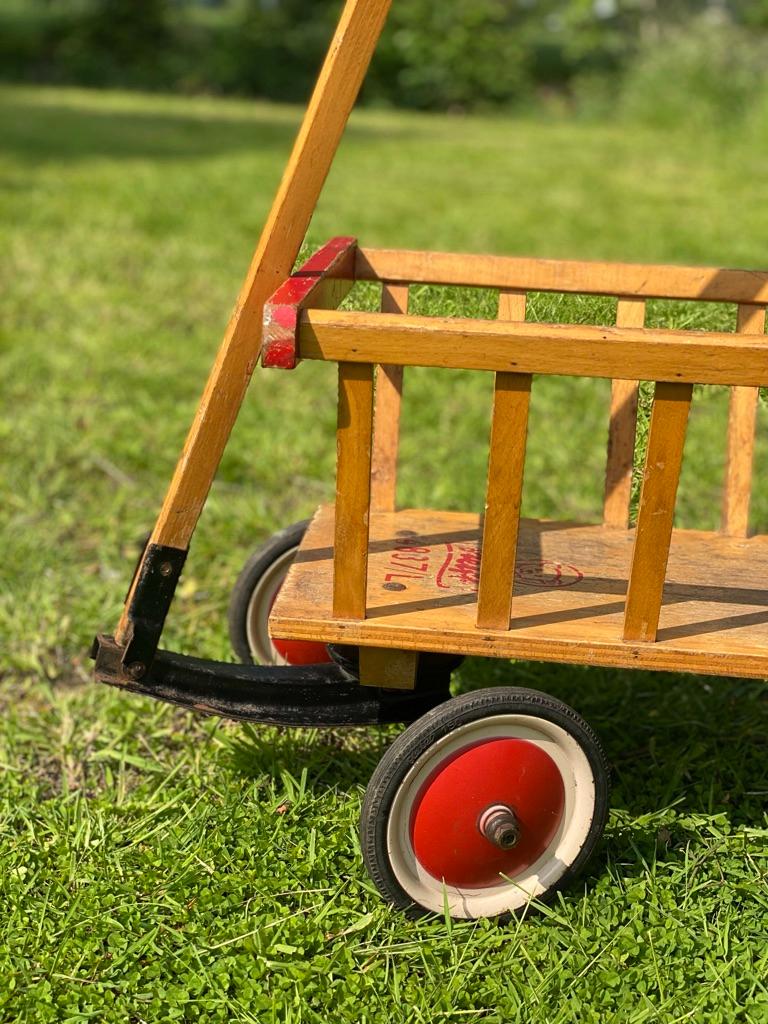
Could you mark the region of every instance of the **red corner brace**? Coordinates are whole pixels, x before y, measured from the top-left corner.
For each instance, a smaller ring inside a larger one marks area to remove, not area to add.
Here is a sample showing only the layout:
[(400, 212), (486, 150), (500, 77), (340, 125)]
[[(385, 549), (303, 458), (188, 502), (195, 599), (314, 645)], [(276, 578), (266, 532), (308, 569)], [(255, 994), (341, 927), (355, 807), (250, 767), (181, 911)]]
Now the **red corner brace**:
[(262, 366), (272, 368), (293, 369), (297, 364), (298, 330), (300, 311), (305, 308), (336, 308), (354, 284), (354, 272), (357, 243), (353, 237), (336, 237), (327, 243), (311, 257), (281, 285), (264, 306), (262, 352)]

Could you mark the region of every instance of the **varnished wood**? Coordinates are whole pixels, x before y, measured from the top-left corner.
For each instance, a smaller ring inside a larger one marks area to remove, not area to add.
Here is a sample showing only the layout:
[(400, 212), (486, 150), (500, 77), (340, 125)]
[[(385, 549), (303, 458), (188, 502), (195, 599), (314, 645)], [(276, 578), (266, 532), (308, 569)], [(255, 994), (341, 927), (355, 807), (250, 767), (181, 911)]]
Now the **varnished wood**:
[(527, 374), (496, 373), (489, 465), (483, 533), (477, 616), (477, 628), (504, 630), (509, 628), (521, 503), (531, 384), (531, 376)]
[[(749, 530), (749, 516), (759, 393), (758, 388), (736, 387), (731, 391), (728, 426), (726, 467), (724, 483), (721, 528), (727, 536), (746, 537)], [(765, 331), (765, 307), (741, 304), (738, 308), (737, 329), (738, 333), (761, 334)]]
[(658, 382), (656, 386), (649, 433), (645, 466), (628, 587), (623, 635), (626, 642), (654, 642), (658, 626), (673, 525), (675, 505), (692, 394), (692, 385)]
[(498, 304), (498, 320), (503, 321), (524, 321), (526, 317), (526, 310), (527, 294), (524, 290), (516, 289), (501, 289), (499, 293)]
[[(606, 526), (627, 528), (629, 517), (637, 415), (638, 385), (636, 381), (617, 379), (612, 381), (608, 444), (603, 512), (603, 520)], [(620, 298), (617, 304), (616, 323), (618, 327), (642, 328), (645, 320), (645, 300), (636, 298)]]
[(549, 291), (651, 298), (671, 298), (740, 303), (768, 303), (768, 272), (720, 268), (558, 260), (369, 248), (363, 247), (357, 253), (356, 276), (360, 279), (377, 279), (394, 282), (445, 284), (494, 288), (515, 288), (525, 291)]
[(341, 363), (339, 367), (339, 392), (337, 438), (336, 512), (334, 551), (333, 607), (335, 616), (342, 618), (364, 618), (366, 607), (366, 574), (367, 570), (373, 407), (373, 366)]
[(301, 358), (361, 362), (374, 362), (500, 371), (723, 384), (768, 385), (768, 339), (763, 335), (739, 335), (730, 333), (509, 322), (338, 311), (310, 310), (302, 312), (299, 333)]
[[(391, 0), (347, 0), (283, 177), (201, 399), (151, 537), (151, 543), (187, 550), (259, 355), (264, 301), (290, 273), (391, 5)], [(123, 643), (128, 630), (129, 595), (117, 632), (118, 643)]]
[(392, 689), (414, 689), (418, 664), (418, 652), (388, 648), (380, 648), (361, 646), (359, 650), (359, 680), (362, 685)]
[[(476, 514), (414, 510), (371, 515), (367, 619), (355, 621), (335, 619), (332, 612), (333, 508), (325, 506), (313, 520), (273, 610), (270, 629), (279, 637), (473, 655), (768, 678), (768, 593), (763, 584), (768, 575), (768, 536), (734, 539), (710, 532), (675, 530), (671, 541), (664, 606), (656, 643), (625, 643), (622, 638), (624, 605), (634, 532), (564, 523), (521, 520), (515, 581), (514, 616), (506, 633), (476, 628), (476, 596), (480, 517)], [(386, 589), (393, 581), (403, 586), (401, 590)], [(403, 551), (405, 533), (410, 547)]]
[[(374, 440), (371, 481), (371, 508), (378, 511), (394, 511), (396, 504), (397, 467), (400, 433), (400, 422), (403, 382), (403, 366), (379, 365), (376, 370), (375, 408), (374, 415)], [(407, 313), (408, 301), (408, 287), (401, 285), (385, 285), (382, 289), (381, 310), (386, 313)]]
[[(478, 593), (477, 628), (504, 630), (509, 629), (522, 492), (532, 376), (525, 374), (497, 373), (495, 379), (486, 500), (483, 523), (482, 550)], [(525, 320), (526, 294), (517, 292), (502, 292), (499, 297), (499, 320)]]

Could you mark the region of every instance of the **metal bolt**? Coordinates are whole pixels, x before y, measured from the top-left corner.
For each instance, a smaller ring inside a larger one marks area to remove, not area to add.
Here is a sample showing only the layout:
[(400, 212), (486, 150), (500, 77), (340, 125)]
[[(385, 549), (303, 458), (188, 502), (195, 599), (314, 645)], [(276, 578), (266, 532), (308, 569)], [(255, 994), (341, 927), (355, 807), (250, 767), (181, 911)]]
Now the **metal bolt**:
[(134, 662), (126, 667), (126, 672), (132, 679), (137, 680), (141, 678), (146, 672), (146, 664), (139, 662)]
[(521, 838), (521, 831), (520, 824), (513, 810), (506, 805), (496, 804), (487, 808), (482, 813), (478, 822), (478, 827), (482, 835), (494, 845), (503, 850), (510, 850), (518, 844)]
[(167, 577), (171, 575), (173, 568), (171, 563), (167, 561), (161, 563), (159, 567), (159, 571), (162, 576)]

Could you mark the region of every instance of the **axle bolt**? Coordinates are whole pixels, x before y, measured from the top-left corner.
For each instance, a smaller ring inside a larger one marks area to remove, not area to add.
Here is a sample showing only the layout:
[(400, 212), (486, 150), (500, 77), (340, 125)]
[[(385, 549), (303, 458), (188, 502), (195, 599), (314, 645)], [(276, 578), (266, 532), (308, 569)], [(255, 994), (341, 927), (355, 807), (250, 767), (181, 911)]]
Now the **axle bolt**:
[(137, 680), (141, 678), (146, 672), (146, 664), (139, 662), (134, 662), (126, 667), (126, 672), (132, 679)]
[(482, 812), (478, 822), (479, 831), (492, 844), (503, 850), (509, 850), (513, 848), (519, 843), (521, 836), (520, 824), (513, 810), (505, 804), (492, 805)]

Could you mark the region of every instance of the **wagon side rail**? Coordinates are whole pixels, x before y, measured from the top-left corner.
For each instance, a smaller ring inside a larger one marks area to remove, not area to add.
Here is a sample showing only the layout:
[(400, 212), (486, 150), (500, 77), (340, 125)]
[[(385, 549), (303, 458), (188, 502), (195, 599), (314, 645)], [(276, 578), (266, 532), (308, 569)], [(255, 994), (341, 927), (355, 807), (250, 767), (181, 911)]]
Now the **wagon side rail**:
[[(334, 560), (333, 615), (340, 619), (365, 619), (369, 513), (394, 509), (398, 423), (403, 367), (413, 365), (494, 371), (495, 377), (489, 463), (477, 603), (477, 627), (486, 630), (508, 630), (511, 626), (516, 544), (519, 527), (532, 374), (541, 373), (611, 378), (612, 388), (603, 524), (624, 528), (628, 526), (637, 412), (637, 381), (655, 381), (655, 392), (626, 598), (623, 636), (630, 643), (654, 642), (657, 632), (688, 418), (695, 383), (716, 384), (732, 388), (721, 532), (746, 537), (758, 388), (768, 384), (768, 340), (764, 335), (768, 274), (725, 270), (460, 256), (355, 248), (355, 278), (383, 282), (381, 314), (322, 309), (308, 302), (296, 316), (294, 345), (300, 358), (336, 361), (339, 367), (338, 450)], [(407, 312), (408, 289), (415, 283), (499, 288), (499, 313), (496, 321), (411, 316)], [(617, 295), (617, 314), (615, 327), (527, 323), (526, 302), (528, 290)], [(646, 299), (655, 297), (737, 303), (737, 332), (685, 331), (645, 327)], [(382, 464), (387, 475), (386, 489), (377, 488)]]
[[(765, 334), (765, 307), (768, 302), (768, 272), (712, 267), (543, 259), (370, 248), (357, 249), (355, 273), (358, 280), (381, 280), (402, 288), (401, 282), (498, 288), (502, 294), (514, 282), (518, 295), (534, 291), (603, 295), (617, 298), (616, 326), (622, 327), (644, 327), (647, 299), (694, 300), (737, 305), (737, 331), (747, 334)], [(720, 529), (725, 536), (744, 537), (748, 535), (758, 396), (755, 387), (734, 387), (730, 403), (726, 464)], [(637, 412), (638, 382), (618, 377), (612, 383), (603, 516), (604, 525), (626, 528), (629, 523)], [(510, 319), (524, 319), (524, 312)]]

